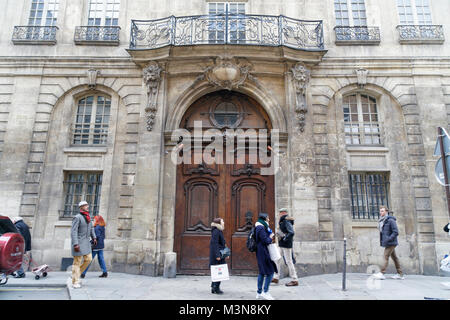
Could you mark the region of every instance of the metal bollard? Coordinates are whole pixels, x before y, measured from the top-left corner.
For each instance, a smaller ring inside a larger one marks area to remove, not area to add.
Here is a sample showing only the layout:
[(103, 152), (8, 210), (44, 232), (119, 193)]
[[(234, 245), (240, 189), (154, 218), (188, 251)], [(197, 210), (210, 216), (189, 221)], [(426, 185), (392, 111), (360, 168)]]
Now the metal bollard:
[(343, 262), (343, 270), (342, 287), (342, 291), (345, 291), (346, 289), (346, 241), (347, 241), (345, 237), (344, 240), (344, 245)]

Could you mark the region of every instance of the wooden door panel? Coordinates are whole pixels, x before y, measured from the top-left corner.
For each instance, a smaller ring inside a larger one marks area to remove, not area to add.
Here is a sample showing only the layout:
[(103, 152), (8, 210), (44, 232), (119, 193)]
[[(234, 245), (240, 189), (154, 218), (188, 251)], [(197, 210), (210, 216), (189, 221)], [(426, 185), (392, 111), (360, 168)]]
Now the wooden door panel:
[(219, 185), (216, 179), (209, 177), (190, 177), (185, 181), (186, 177), (180, 174), (184, 170), (180, 168), (178, 177), (180, 182), (177, 186), (176, 229), (175, 244), (177, 249), (178, 271), (186, 273), (197, 274), (203, 274), (209, 270), (209, 246), (211, 231), (211, 221), (218, 215)]
[(196, 274), (204, 274), (209, 272), (209, 252), (210, 234), (198, 235), (200, 234), (183, 234), (180, 239), (181, 243), (181, 256), (179, 269), (185, 273)]
[(248, 233), (236, 233), (232, 235), (231, 246), (232, 255), (230, 259), (231, 259), (231, 268), (232, 274), (243, 274), (247, 275), (251, 274), (254, 275), (258, 273), (258, 270), (256, 257), (256, 253), (249, 252), (246, 246), (246, 242)]

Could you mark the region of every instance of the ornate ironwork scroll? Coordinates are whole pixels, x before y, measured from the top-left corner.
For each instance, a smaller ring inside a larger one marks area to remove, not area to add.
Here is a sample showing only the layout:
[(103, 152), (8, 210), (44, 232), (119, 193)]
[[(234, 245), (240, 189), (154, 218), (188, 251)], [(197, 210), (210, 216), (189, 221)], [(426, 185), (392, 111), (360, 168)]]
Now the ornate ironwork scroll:
[(119, 44), (119, 40), (120, 28), (119, 26), (78, 26), (75, 30), (74, 38), (74, 42), (78, 44), (88, 43), (105, 44)]
[(445, 39), (442, 25), (400, 25), (396, 27), (399, 32), (400, 42), (403, 43), (421, 43), (425, 42), (432, 43), (443, 43)]
[(351, 43), (358, 44), (379, 44), (381, 40), (380, 30), (379, 27), (357, 26), (352, 27), (348, 26), (337, 26), (334, 28), (336, 36), (336, 43), (353, 44)]
[(293, 76), (293, 82), (295, 90), (296, 98), (295, 111), (300, 129), (303, 133), (306, 119), (306, 113), (308, 112), (307, 108), (306, 93), (306, 89), (310, 79), (310, 72), (303, 63), (298, 63), (291, 68), (291, 72)]
[(59, 28), (55, 26), (15, 26), (13, 32), (12, 39), (13, 43), (18, 44), (28, 43), (43, 44), (56, 44), (56, 32)]
[(278, 46), (282, 45), (296, 49), (311, 50), (320, 50), (324, 49), (323, 36), (323, 26), (322, 21), (306, 21), (294, 19), (283, 16), (253, 15), (240, 15), (228, 14), (190, 16), (182, 17), (171, 17), (155, 20), (132, 20), (130, 49), (155, 49), (170, 45), (179, 46), (209, 44), (237, 44), (267, 46)]
[(147, 67), (143, 69), (143, 76), (147, 89), (147, 94), (148, 98), (147, 103), (145, 110), (146, 114), (146, 127), (148, 131), (152, 131), (156, 115), (158, 109), (157, 104), (157, 98), (160, 84), (161, 80), (161, 73), (163, 70), (156, 61), (152, 61)]

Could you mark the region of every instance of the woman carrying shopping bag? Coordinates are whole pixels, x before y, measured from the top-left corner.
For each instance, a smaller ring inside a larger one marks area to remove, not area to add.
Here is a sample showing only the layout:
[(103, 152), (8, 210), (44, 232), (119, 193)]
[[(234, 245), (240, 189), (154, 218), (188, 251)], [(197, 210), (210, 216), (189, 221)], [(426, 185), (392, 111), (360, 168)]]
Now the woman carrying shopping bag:
[(272, 260), (269, 252), (268, 247), (272, 242), (274, 235), (273, 231), (269, 227), (269, 218), (267, 213), (260, 213), (257, 221), (255, 225), (255, 231), (257, 247), (256, 254), (259, 272), (257, 284), (257, 292), (256, 299), (275, 300), (268, 291), (274, 272), (278, 272), (276, 265)]
[[(215, 218), (211, 224), (212, 229), (211, 229), (210, 252), (209, 266), (225, 264), (225, 258), (222, 254), (221, 251), (225, 249), (226, 245), (223, 233), (224, 227), (224, 220), (220, 218)], [(223, 294), (223, 292), (220, 288), (221, 281), (211, 282), (211, 293), (216, 294)]]
[[(98, 277), (106, 278), (108, 275), (106, 266), (103, 253), (104, 246), (105, 232), (105, 228), (106, 224), (102, 216), (98, 215), (94, 217), (94, 229), (97, 239), (97, 244), (92, 247), (92, 262), (97, 254), (98, 260), (100, 266), (102, 270), (102, 274)], [(83, 273), (82, 272), (81, 278), (84, 278), (88, 270), (90, 265), (89, 265)]]

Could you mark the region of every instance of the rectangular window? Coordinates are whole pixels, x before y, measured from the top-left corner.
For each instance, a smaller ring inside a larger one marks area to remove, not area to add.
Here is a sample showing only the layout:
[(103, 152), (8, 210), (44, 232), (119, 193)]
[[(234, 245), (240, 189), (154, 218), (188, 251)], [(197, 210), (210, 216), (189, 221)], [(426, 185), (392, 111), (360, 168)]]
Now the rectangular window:
[(65, 217), (70, 217), (78, 213), (79, 211), (78, 205), (80, 201), (87, 201), (89, 205), (89, 210), (92, 216), (98, 215), (100, 202), (102, 179), (102, 173), (94, 172), (65, 172), (64, 189), (64, 193), (65, 195), (63, 215)]
[(345, 133), (346, 143), (348, 145), (372, 145), (381, 144), (380, 125), (379, 125), (376, 99), (370, 96), (363, 94), (353, 94), (355, 95), (344, 96), (343, 101), (344, 129)]
[(365, 0), (334, 0), (335, 11), (336, 23), (337, 26), (367, 26), (367, 21), (365, 5)]
[(88, 18), (88, 26), (118, 26), (118, 22), (120, 5), (120, 0), (90, 0)]
[(79, 100), (75, 117), (75, 123), (73, 129), (73, 138), (72, 143), (75, 145), (102, 145), (106, 144), (109, 127), (110, 112), (111, 106), (111, 101), (109, 98), (99, 95), (89, 96)]
[(208, 25), (209, 33), (209, 43), (224, 43), (226, 34), (226, 18), (222, 15), (231, 15), (228, 20), (228, 41), (231, 43), (245, 43), (245, 18), (241, 17), (232, 17), (238, 15), (245, 15), (245, 3), (235, 2), (231, 3), (225, 2), (212, 2), (208, 4), (208, 15), (220, 15), (216, 17), (211, 17)]
[(389, 207), (389, 178), (387, 173), (373, 173), (366, 172), (362, 173), (349, 173), (349, 183), (351, 199), (351, 210), (353, 219), (379, 219), (379, 208), (383, 205)]
[(399, 16), (400, 24), (405, 25), (432, 25), (431, 13), (430, 9), (429, 0), (397, 0), (397, 5)]
[(58, 11), (59, 4), (59, 0), (31, 0), (31, 4), (30, 13), (28, 21), (28, 26), (56, 26)]

